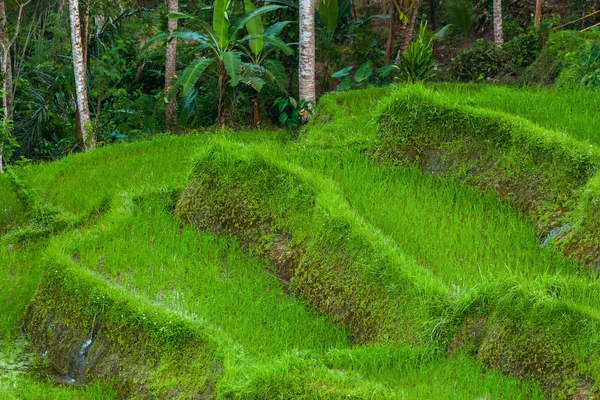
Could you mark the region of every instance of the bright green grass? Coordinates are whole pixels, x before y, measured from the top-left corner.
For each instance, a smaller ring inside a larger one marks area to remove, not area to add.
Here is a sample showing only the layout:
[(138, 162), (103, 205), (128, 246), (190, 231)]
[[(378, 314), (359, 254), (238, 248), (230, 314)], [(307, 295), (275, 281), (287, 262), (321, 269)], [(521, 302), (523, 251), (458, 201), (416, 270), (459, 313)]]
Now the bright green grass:
[(540, 249), (533, 227), (520, 217), (518, 213), (491, 194), (484, 194), (472, 187), (442, 179), (425, 175), (416, 168), (398, 168), (387, 164), (371, 162), (366, 156), (352, 152), (308, 152), (302, 149), (289, 152), (294, 161), (332, 177), (340, 185), (353, 209), (391, 238), (407, 253), (416, 259), (420, 265), (432, 271), (447, 283), (463, 287), (470, 287), (493, 278), (517, 276), (532, 279), (540, 274), (569, 273), (575, 272), (577, 267), (557, 257), (547, 250)]
[(330, 348), (349, 345), (345, 333), (325, 318), (307, 311), (302, 304), (287, 296), (279, 280), (266, 272), (265, 266), (253, 258), (247, 258), (233, 239), (219, 238), (191, 227), (181, 227), (168, 211), (163, 208), (156, 197), (149, 196), (138, 207), (125, 198), (119, 209), (98, 222), (95, 227), (61, 235), (54, 240), (51, 246), (57, 246), (65, 253), (79, 258), (82, 265), (125, 287), (131, 292), (141, 294), (186, 316), (204, 319), (228, 333), (234, 340), (242, 345), (249, 356), (260, 359), (296, 349), (321, 353)]
[(4, 232), (9, 230), (16, 225), (18, 225), (22, 219), (25, 210), (14, 191), (7, 174), (0, 175), (0, 235)]
[[(18, 170), (19, 177), (40, 197), (51, 204), (76, 214), (87, 213), (101, 207), (103, 202), (110, 201), (114, 195), (122, 191), (141, 193), (163, 187), (178, 188), (183, 187), (187, 179), (191, 157), (200, 145), (215, 134), (211, 133), (200, 133), (181, 136), (168, 136), (158, 137), (150, 141), (118, 144), (96, 149), (88, 154), (76, 154), (51, 163), (32, 165)], [(280, 141), (285, 140), (286, 135), (280, 132), (264, 131), (251, 131), (242, 133), (221, 133), (232, 140), (258, 142), (271, 140)]]
[[(254, 259), (245, 257), (233, 239), (219, 238), (177, 224), (152, 195), (137, 205), (129, 200), (134, 195), (154, 192), (162, 187), (181, 188), (186, 182), (190, 158), (205, 141), (205, 135), (160, 138), (149, 142), (113, 146), (66, 158), (57, 162), (18, 169), (18, 174), (43, 198), (74, 213), (87, 213), (109, 200), (117, 207), (103, 218), (52, 239), (52, 247), (70, 255), (76, 254), (84, 265), (129, 290), (142, 295), (192, 318), (205, 319), (223, 330), (242, 346), (249, 358), (268, 365), (271, 360), (296, 349), (325, 357), (336, 351), (344, 351), (349, 346), (343, 330), (329, 323), (328, 319), (306, 310), (301, 303), (287, 296), (279, 281), (264, 271), (264, 266)], [(513, 276), (533, 279), (539, 274), (572, 271), (572, 266), (538, 248), (533, 228), (501, 202), (474, 189), (424, 175), (414, 169), (403, 169), (369, 162), (366, 155), (343, 150), (346, 145), (368, 143), (375, 135), (374, 108), (386, 92), (378, 88), (368, 102), (349, 94), (342, 102), (330, 98), (331, 117), (321, 124), (311, 123), (306, 141), (283, 149), (273, 146), (281, 156), (332, 177), (344, 191), (352, 207), (367, 220), (396, 241), (404, 250), (451, 285), (469, 287), (484, 281)], [(354, 371), (395, 389), (399, 398), (415, 399), (542, 398), (538, 388), (482, 369), (471, 358), (461, 355), (455, 358), (435, 360), (410, 369), (396, 369), (386, 365), (379, 350), (368, 350), (361, 360), (361, 367), (338, 365), (340, 369)], [(4, 244), (0, 251), (0, 301), (12, 309), (1, 321), (1, 328), (14, 333), (41, 274), (40, 254), (45, 242), (9, 250)], [(51, 389), (39, 383), (19, 377), (17, 393), (31, 393), (32, 398), (82, 398), (82, 394), (65, 388)], [(595, 282), (573, 277), (573, 284), (565, 290), (565, 296), (579, 304), (596, 307), (600, 302), (592, 292), (598, 288)], [(270, 133), (241, 135), (234, 139), (260, 143), (271, 136), (279, 141), (280, 136)], [(105, 392), (91, 388), (90, 398), (99, 398)], [(339, 147), (339, 151), (322, 151), (315, 148)], [(355, 118), (344, 118), (350, 112)]]
[(493, 85), (447, 84), (438, 84), (433, 87), (446, 93), (456, 102), (508, 113), (523, 117), (545, 128), (565, 133), (579, 140), (587, 140), (596, 145), (600, 145), (600, 92), (592, 90), (522, 89)]
[(37, 288), (43, 272), (41, 254), (47, 242), (43, 240), (38, 243), (30, 243), (13, 244), (0, 242), (0, 311), (0, 339), (7, 335), (16, 335), (29, 300)]
[[(336, 353), (347, 351), (349, 345), (343, 330), (332, 325), (326, 318), (306, 311), (302, 304), (286, 295), (282, 283), (266, 272), (264, 265), (244, 255), (233, 239), (218, 238), (190, 227), (180, 227), (156, 196), (148, 196), (142, 201), (129, 202), (125, 197), (119, 208), (114, 210), (94, 227), (64, 234), (53, 239), (52, 248), (76, 256), (84, 266), (98, 272), (131, 292), (143, 295), (162, 305), (195, 319), (203, 319), (221, 329), (243, 347), (246, 356), (253, 361), (252, 368), (269, 368), (269, 363), (281, 356), (299, 351), (314, 356), (332, 357)], [(388, 364), (381, 349), (376, 346), (349, 350), (350, 363), (332, 363), (337, 368), (360, 372), (367, 379), (383, 384), (396, 392), (398, 398), (415, 399), (477, 398), (487, 395), (497, 399), (544, 398), (538, 387), (493, 373), (486, 373), (470, 358), (463, 355), (451, 359), (437, 358), (407, 366), (397, 359)]]
[(107, 400), (118, 399), (117, 395), (110, 388), (106, 388), (101, 385), (94, 384), (84, 387), (75, 387), (51, 385), (44, 381), (38, 381), (33, 378), (23, 374), (12, 377), (0, 377), (0, 395), (3, 400)]

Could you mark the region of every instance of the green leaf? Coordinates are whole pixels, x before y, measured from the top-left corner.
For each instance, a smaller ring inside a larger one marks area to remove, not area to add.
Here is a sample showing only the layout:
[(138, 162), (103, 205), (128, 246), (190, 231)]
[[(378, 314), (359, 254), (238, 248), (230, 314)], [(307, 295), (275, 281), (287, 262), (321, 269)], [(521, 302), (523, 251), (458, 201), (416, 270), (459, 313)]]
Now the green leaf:
[(264, 36), (263, 38), (264, 42), (270, 45), (272, 45), (279, 49), (283, 51), (285, 55), (289, 56), (289, 55), (293, 54), (293, 50), (285, 43), (279, 39), (275, 37), (271, 36)]
[(342, 78), (348, 76), (350, 71), (353, 69), (353, 66), (348, 66), (337, 71), (330, 76), (333, 78)]
[(212, 40), (212, 41), (216, 47), (220, 48), (219, 44), (220, 38), (220, 37), (216, 31), (207, 23), (201, 20), (197, 22), (204, 28), (204, 29)]
[(355, 81), (359, 83), (369, 78), (372, 74), (372, 66), (373, 64), (371, 60), (368, 60), (359, 67), (354, 76)]
[(283, 6), (271, 5), (267, 5), (269, 6), (264, 6), (254, 10), (246, 14), (236, 21), (232, 26), (230, 30), (229, 37), (231, 40), (235, 40), (239, 31), (244, 27), (249, 20), (253, 18), (278, 9), (282, 9), (287, 8)]
[(181, 12), (172, 12), (167, 14), (167, 18), (172, 19), (187, 19), (194, 18), (194, 16), (192, 15)]
[(212, 47), (212, 39), (209, 35), (201, 33), (187, 31), (183, 32), (173, 31), (173, 36), (181, 39), (194, 41), (200, 43), (200, 46), (194, 49), (195, 52), (199, 52), (207, 48)]
[(337, 25), (338, 17), (338, 4), (337, 0), (323, 0), (318, 4), (318, 9), (319, 15), (324, 24), (331, 32), (335, 31)]
[(290, 104), (291, 104), (293, 108), (297, 108), (297, 103), (295, 99), (291, 97), (289, 98)]
[[(264, 46), (264, 42), (262, 36), (264, 32), (264, 28), (261, 16), (256, 16), (248, 20), (246, 24), (246, 28), (249, 34), (257, 36), (256, 38), (250, 39), (249, 45), (252, 52), (256, 55), (260, 54)], [(249, 13), (257, 9), (252, 2), (252, 0), (244, 0), (245, 8), (246, 12)]]
[(248, 83), (258, 92), (260, 92), (265, 83), (265, 81), (258, 77), (251, 77)]
[(153, 44), (159, 41), (163, 41), (167, 40), (170, 36), (170, 32), (162, 32), (158, 34), (151, 38), (144, 44), (143, 49), (145, 49), (149, 47)]
[(281, 113), (279, 117), (279, 122), (283, 125), (287, 121), (288, 117), (289, 116), (285, 113)]
[(270, 26), (266, 29), (264, 33), (266, 37), (267, 36), (278, 37), (285, 26), (286, 26), (293, 21), (281, 21), (276, 23), (275, 23)]
[(230, 78), (230, 86), (234, 87), (238, 85), (240, 79), (241, 57), (241, 53), (234, 51), (227, 52), (222, 52), (222, 59), (226, 70)]
[(275, 4), (279, 4), (298, 10), (299, 8), (298, 2), (296, 2), (288, 0), (267, 0), (268, 3)]
[(183, 72), (181, 78), (177, 82), (174, 95), (181, 88), (181, 95), (186, 96), (194, 87), (196, 83), (200, 77), (204, 72), (215, 60), (214, 58), (198, 58), (193, 61)]
[(229, 41), (229, 29), (230, 23), (228, 18), (227, 9), (229, 5), (229, 0), (215, 0), (213, 12), (213, 28), (218, 36), (218, 44), (219, 48), (223, 49), (228, 45)]
[(352, 83), (349, 77), (347, 77), (337, 86), (336, 90), (341, 91), (347, 90), (351, 88)]
[(288, 104), (289, 103), (289, 99), (287, 98), (282, 98), (279, 100), (278, 107), (279, 111), (282, 112)]
[(400, 68), (396, 65), (394, 64), (390, 64), (383, 67), (376, 69), (376, 72), (383, 78), (390, 74), (393, 70), (397, 70)]
[(285, 68), (279, 60), (268, 59), (263, 62), (264, 67), (270, 72), (280, 85), (285, 88), (288, 83), (288, 77), (286, 73)]

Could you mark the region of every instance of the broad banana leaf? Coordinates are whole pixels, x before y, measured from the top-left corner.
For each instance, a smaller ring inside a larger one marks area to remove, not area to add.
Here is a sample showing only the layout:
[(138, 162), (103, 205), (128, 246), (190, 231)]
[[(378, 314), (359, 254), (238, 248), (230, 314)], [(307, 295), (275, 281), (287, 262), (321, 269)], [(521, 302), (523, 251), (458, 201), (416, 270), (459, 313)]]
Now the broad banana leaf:
[(178, 81), (175, 88), (170, 92), (175, 92), (173, 95), (177, 95), (176, 94), (176, 91), (181, 90), (181, 95), (186, 96), (194, 87), (196, 83), (204, 72), (215, 60), (215, 58), (198, 58), (193, 61), (183, 72), (181, 77)]
[(338, 4), (337, 0), (324, 0), (320, 2), (318, 8), (319, 16), (325, 25), (329, 30), (333, 32), (337, 26), (338, 16)]
[(238, 84), (240, 80), (241, 58), (241, 53), (234, 51), (227, 52), (223, 52), (222, 57), (225, 68), (230, 78), (230, 85), (234, 87)]
[(232, 40), (236, 40), (238, 32), (245, 26), (246, 26), (247, 22), (257, 16), (260, 16), (268, 12), (273, 11), (279, 9), (285, 9), (286, 7), (282, 6), (272, 5), (268, 5), (256, 9), (246, 14), (237, 20), (231, 27), (230, 32), (228, 37)]
[[(246, 24), (246, 28), (249, 34), (257, 36), (257, 37), (249, 40), (249, 46), (252, 52), (256, 55), (260, 54), (264, 46), (264, 42), (262, 36), (264, 33), (264, 28), (261, 16), (255, 16), (249, 20)], [(244, 0), (246, 14), (255, 10), (256, 8), (252, 1), (253, 0)]]
[(229, 29), (230, 23), (228, 18), (227, 9), (229, 4), (229, 0), (215, 0), (213, 12), (213, 28), (218, 36), (218, 46), (222, 49), (228, 45), (229, 41)]
[(268, 27), (265, 31), (265, 36), (269, 36), (278, 37), (285, 26), (292, 22), (293, 21), (282, 21), (275, 23)]

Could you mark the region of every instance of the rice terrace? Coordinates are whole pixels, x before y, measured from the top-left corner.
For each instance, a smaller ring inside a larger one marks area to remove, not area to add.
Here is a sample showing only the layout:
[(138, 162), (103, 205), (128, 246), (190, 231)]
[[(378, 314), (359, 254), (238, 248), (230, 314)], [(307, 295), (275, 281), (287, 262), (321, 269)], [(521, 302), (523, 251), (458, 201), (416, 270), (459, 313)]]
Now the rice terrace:
[(0, 139), (0, 399), (600, 399), (600, 1), (402, 0), (331, 0), (203, 1), (189, 0), (0, 0), (0, 47), (3, 106)]

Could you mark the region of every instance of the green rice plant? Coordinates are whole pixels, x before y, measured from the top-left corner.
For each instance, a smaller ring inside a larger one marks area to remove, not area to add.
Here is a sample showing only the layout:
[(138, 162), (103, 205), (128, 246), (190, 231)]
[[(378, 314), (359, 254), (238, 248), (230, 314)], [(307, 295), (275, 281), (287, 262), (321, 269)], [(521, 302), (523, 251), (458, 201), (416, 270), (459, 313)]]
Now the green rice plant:
[(518, 88), (506, 86), (490, 85), (455, 84), (433, 84), (431, 88), (442, 92), (448, 95), (452, 102), (496, 111), (500, 111), (525, 118), (540, 126), (572, 137), (582, 141), (588, 141), (593, 144), (600, 144), (600, 116), (597, 111), (600, 107), (600, 93), (586, 90), (558, 90), (554, 88)]
[(399, 161), (405, 163), (416, 162), (433, 174), (448, 174), (458, 179), (498, 193), (539, 223), (541, 233), (545, 235), (573, 219), (572, 213), (578, 200), (578, 193), (597, 172), (600, 165), (600, 152), (594, 147), (559, 133), (542, 129), (525, 120), (492, 111), (455, 104), (451, 99), (422, 87), (399, 89), (392, 97), (380, 119), (380, 136), (376, 148), (380, 157)]

